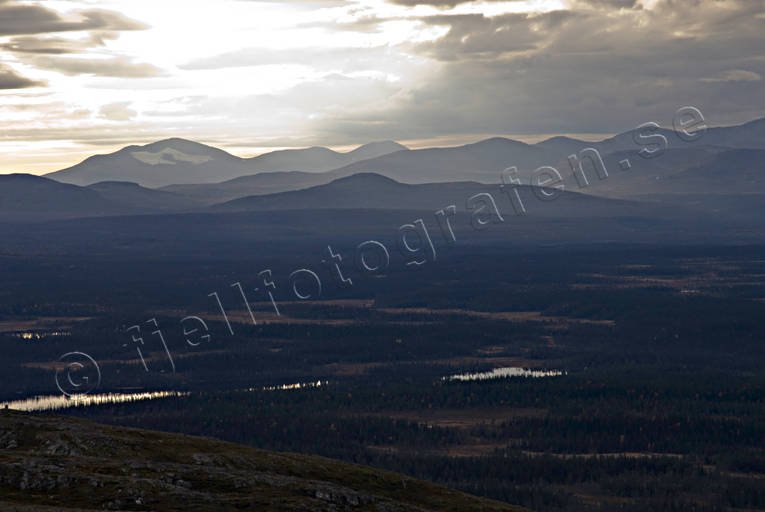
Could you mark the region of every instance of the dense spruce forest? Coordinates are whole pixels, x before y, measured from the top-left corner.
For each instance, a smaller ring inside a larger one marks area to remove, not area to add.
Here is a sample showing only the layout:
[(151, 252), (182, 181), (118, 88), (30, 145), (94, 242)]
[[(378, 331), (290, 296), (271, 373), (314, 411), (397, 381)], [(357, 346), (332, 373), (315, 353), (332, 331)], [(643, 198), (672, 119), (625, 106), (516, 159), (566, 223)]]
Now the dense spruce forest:
[[(260, 269), (245, 261), (119, 262), (122, 272), (113, 274), (111, 258), (28, 260), (6, 255), (2, 271), (9, 283), (2, 305), (3, 318), (67, 317), (29, 341), (10, 331), (0, 337), (6, 359), (4, 399), (56, 392), (52, 361), (69, 350), (83, 351), (98, 361), (102, 378), (97, 393), (169, 390), (191, 393), (149, 401), (65, 409), (59, 412), (113, 424), (208, 436), (274, 450), (316, 454), (393, 470), (471, 493), (539, 510), (716, 511), (765, 509), (765, 380), (764, 363), (765, 261), (762, 247), (707, 247), (593, 246), (576, 248), (453, 247), (436, 262), (415, 270), (398, 267), (378, 276), (351, 272), (353, 287), (330, 281), (320, 300), (294, 300), (278, 277), (289, 273), (308, 252), (287, 253), (271, 266), (277, 286), (273, 294), (279, 315), (265, 293), (251, 300), (252, 317), (230, 283), (239, 282), (255, 289)], [(450, 381), (449, 376), (504, 367), (561, 372), (538, 376)], [(206, 320), (209, 338), (192, 337), (182, 320), (190, 314)], [(144, 324), (144, 361), (139, 360), (129, 327)], [(65, 281), (72, 266), (85, 286), (69, 287)], [(32, 271), (38, 274), (38, 290), (21, 285)], [(217, 290), (226, 318), (210, 294)], [(168, 350), (163, 349), (154, 327), (160, 329)]]

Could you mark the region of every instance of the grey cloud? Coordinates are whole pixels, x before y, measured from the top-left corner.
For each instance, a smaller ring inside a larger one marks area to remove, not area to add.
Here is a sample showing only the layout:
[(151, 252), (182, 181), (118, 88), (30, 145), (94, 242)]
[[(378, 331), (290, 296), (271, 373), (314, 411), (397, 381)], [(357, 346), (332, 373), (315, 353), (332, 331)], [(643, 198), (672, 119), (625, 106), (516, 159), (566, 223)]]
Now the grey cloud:
[(0, 36), (49, 33), (71, 31), (102, 30), (142, 30), (148, 28), (145, 24), (131, 19), (115, 12), (97, 9), (78, 11), (70, 17), (64, 18), (58, 12), (39, 5), (23, 4), (12, 1), (0, 2)]
[(103, 77), (130, 78), (146, 78), (162, 76), (162, 70), (150, 64), (134, 62), (131, 58), (123, 56), (117, 56), (106, 59), (99, 59), (44, 55), (34, 55), (24, 60), (38, 68), (56, 71), (69, 76), (82, 75), (89, 75)]
[(221, 116), (233, 119), (240, 115), (246, 118), (254, 113), (266, 118), (275, 120), (285, 118), (303, 119), (310, 115), (323, 117), (346, 108), (357, 109), (363, 106), (371, 106), (382, 99), (396, 94), (396, 87), (382, 80), (365, 77), (351, 77), (333, 72), (318, 79), (301, 83), (280, 94), (272, 94), (256, 95), (245, 98), (203, 98), (187, 111), (188, 115)]
[(99, 117), (112, 121), (128, 121), (132, 119), (137, 115), (136, 111), (129, 108), (130, 102), (115, 102), (103, 106), (99, 111)]
[[(432, 26), (445, 26), (450, 30), (436, 41), (404, 44), (396, 47), (282, 50), (246, 49), (185, 64), (184, 70), (291, 63), (311, 65), (328, 73), (323, 80), (305, 83), (280, 94), (242, 98), (199, 98), (170, 112), (142, 112), (142, 118), (187, 115), (181, 124), (192, 134), (250, 134), (254, 115), (269, 121), (268, 136), (283, 141), (310, 132), (312, 144), (340, 144), (348, 140), (397, 138), (414, 139), (454, 134), (611, 132), (628, 129), (644, 121), (656, 121), (666, 126), (676, 108), (691, 104), (701, 109), (711, 124), (737, 123), (765, 115), (761, 79), (765, 74), (763, 2), (758, 1), (660, 0), (648, 10), (634, 1), (570, 0), (564, 10), (538, 14), (412, 16), (408, 18)], [(102, 61), (63, 57), (64, 53), (77, 53), (79, 43), (97, 45), (97, 41), (68, 42), (56, 37), (19, 36), (7, 42), (23, 62), (72, 74), (86, 73), (101, 76), (155, 76), (160, 70), (124, 59)], [(419, 84), (343, 76), (355, 70), (385, 69), (403, 53), (437, 61), (429, 75)], [(107, 144), (119, 139), (132, 142), (130, 130), (156, 128), (133, 121), (113, 124), (113, 137), (96, 128), (79, 130), (75, 136), (66, 130), (46, 132), (46, 137), (77, 138)], [(369, 16), (353, 22), (322, 24), (329, 31), (343, 30), (374, 31), (386, 20)], [(40, 137), (14, 130), (5, 137)], [(448, 6), (451, 2), (419, 2)], [(340, 4), (320, 1), (310, 5)], [(164, 127), (180, 125), (175, 119)], [(5, 77), (0, 69), (0, 88)], [(404, 5), (407, 0), (391, 0)]]
[[(252, 145), (253, 133), (261, 133), (261, 143), (267, 145), (308, 145), (329, 143), (323, 138), (324, 131), (311, 129), (314, 125), (306, 126), (310, 119), (333, 119), (347, 110), (364, 111), (376, 108), (384, 108), (384, 100), (398, 93), (397, 87), (383, 79), (329, 73), (321, 78), (299, 84), (281, 93), (252, 95), (247, 97), (222, 97), (178, 98), (173, 105), (182, 108), (174, 109), (167, 120), (168, 113), (160, 111), (142, 112), (144, 119), (151, 117), (160, 122), (166, 122), (176, 126), (182, 125), (190, 133), (225, 134), (232, 139), (238, 135), (245, 140), (239, 145)], [(331, 143), (345, 143), (337, 138)]]
[[(648, 10), (633, 2), (606, 3), (592, 0), (572, 2), (569, 9), (544, 13), (522, 14), (413, 16), (409, 18), (432, 26), (448, 26), (447, 34), (435, 41), (372, 49), (298, 50), (281, 51), (249, 49), (185, 65), (191, 69), (272, 64), (288, 62), (310, 64), (320, 69), (374, 69), (374, 62), (390, 54), (411, 54), (440, 62), (424, 81), (412, 87), (411, 82), (351, 81), (334, 75), (316, 83), (303, 84), (279, 95), (252, 98), (226, 105), (219, 101), (207, 102), (194, 112), (207, 116), (231, 112), (231, 127), (251, 112), (303, 126), (316, 143), (331, 144), (347, 140), (396, 138), (412, 139), (454, 134), (612, 132), (624, 130), (646, 121), (656, 121), (666, 125), (678, 107), (691, 104), (701, 109), (712, 124), (734, 123), (765, 115), (761, 84), (765, 71), (761, 36), (765, 20), (757, 6), (750, 2), (700, 0), (690, 3), (661, 0)], [(372, 27), (385, 19), (363, 19), (363, 27)], [(272, 135), (280, 140), (291, 133), (275, 129)]]
[(376, 33), (380, 31), (380, 25), (386, 22), (404, 20), (409, 19), (405, 17), (388, 17), (384, 18), (373, 15), (362, 16), (352, 21), (325, 21), (299, 24), (298, 28), (321, 28), (328, 32), (337, 31), (348, 31), (366, 33)]
[(702, 78), (701, 80), (707, 82), (725, 82), (748, 81), (758, 81), (762, 80), (762, 76), (756, 72), (738, 69), (734, 69), (724, 72), (722, 75), (715, 77)]
[(99, 47), (104, 45), (106, 40), (116, 39), (118, 36), (118, 32), (108, 31), (93, 31), (86, 39), (74, 40), (51, 36), (21, 36), (12, 38), (9, 42), (0, 45), (0, 49), (16, 53), (25, 53), (58, 55), (82, 52), (94, 47)]
[(641, 5), (638, 0), (569, 0), (566, 2), (568, 9), (578, 9), (586, 7), (611, 10), (616, 9), (640, 9)]
[[(403, 45), (397, 48), (386, 46), (355, 48), (303, 48), (278, 50), (266, 48), (249, 48), (189, 62), (179, 67), (190, 70), (212, 69), (294, 63), (310, 65), (319, 69), (339, 69), (343, 71), (384, 68), (384, 64), (395, 54), (405, 51), (447, 61), (463, 58), (495, 58), (497, 54), (508, 52), (520, 52), (536, 49), (538, 43), (544, 42), (549, 31), (557, 29), (577, 15), (569, 12), (560, 11), (535, 15), (511, 14), (489, 18), (479, 14), (431, 16), (413, 19), (429, 25), (450, 27), (449, 33), (438, 41)], [(360, 23), (365, 27), (392, 20), (369, 17), (341, 25), (353, 27)], [(332, 24), (330, 28), (336, 28), (336, 24)]]
[(82, 45), (78, 42), (60, 38), (43, 38), (26, 36), (11, 39), (8, 43), (0, 44), (0, 49), (16, 53), (64, 54), (82, 50)]
[(46, 103), (12, 103), (0, 106), (0, 110), (16, 112), (33, 112), (39, 115), (55, 120), (60, 120), (64, 119), (71, 120), (77, 120), (89, 118), (92, 112), (88, 109), (78, 108), (72, 109), (71, 105), (61, 102), (48, 102)]
[(29, 79), (20, 75), (13, 70), (5, 66), (0, 63), (0, 90), (6, 90), (19, 89), (43, 86), (46, 84), (45, 83)]
[(167, 126), (161, 127), (144, 124), (139, 124), (134, 121), (130, 123), (115, 123), (105, 130), (103, 124), (97, 124), (90, 122), (83, 126), (47, 127), (44, 131), (37, 128), (3, 128), (3, 134), (4, 140), (9, 141), (27, 142), (32, 141), (72, 141), (77, 143), (98, 146), (123, 146), (143, 142), (147, 143), (168, 137), (169, 130)]
[(439, 60), (452, 61), (471, 58), (497, 58), (500, 54), (525, 52), (536, 49), (549, 40), (550, 33), (561, 29), (564, 24), (574, 22), (580, 15), (567, 11), (554, 11), (540, 14), (509, 14), (492, 17), (487, 17), (480, 14), (460, 15), (445, 15), (424, 17), (419, 19), (428, 25), (449, 26), (449, 32), (437, 41), (420, 43), (408, 46), (413, 52), (426, 55)]
[[(87, 74), (97, 76), (130, 78), (158, 76), (162, 72), (151, 64), (137, 63), (124, 56), (110, 56), (104, 59), (92, 58), (87, 52), (93, 48), (104, 47), (105, 41), (117, 38), (120, 31), (141, 30), (148, 28), (145, 24), (131, 19), (119, 13), (100, 9), (92, 9), (63, 14), (38, 4), (27, 4), (12, 0), (0, 0), (0, 36), (16, 36), (0, 45), (0, 50), (13, 53), (21, 62), (38, 68), (57, 71), (69, 75)], [(48, 35), (59, 32), (84, 32), (86, 36), (79, 39), (70, 39)], [(79, 56), (61, 57), (68, 54)]]
[(617, 4), (598, 2), (577, 3), (569, 10), (537, 15), (507, 15), (490, 18), (478, 15), (460, 16), (442, 15), (419, 19), (428, 24), (450, 26), (449, 32), (437, 41), (405, 46), (408, 51), (442, 61), (441, 70), (415, 89), (400, 91), (388, 109), (357, 112), (347, 110), (317, 121), (312, 129), (333, 136), (344, 134), (373, 139), (390, 135), (392, 130), (404, 131), (397, 138), (417, 138), (460, 133), (505, 133), (602, 132), (621, 131), (648, 120), (666, 123), (678, 107), (691, 104), (701, 109), (713, 124), (736, 123), (765, 115), (760, 76), (765, 76), (762, 37), (765, 27), (761, 2), (699, 0), (687, 3), (664, 0), (647, 10), (628, 1)]

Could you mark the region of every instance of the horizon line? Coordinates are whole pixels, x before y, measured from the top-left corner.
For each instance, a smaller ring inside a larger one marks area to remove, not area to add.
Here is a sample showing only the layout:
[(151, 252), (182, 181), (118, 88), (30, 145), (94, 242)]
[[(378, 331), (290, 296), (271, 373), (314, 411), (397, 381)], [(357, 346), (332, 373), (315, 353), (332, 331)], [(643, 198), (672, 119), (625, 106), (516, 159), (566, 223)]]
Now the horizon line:
[[(36, 165), (27, 166), (26, 170), (15, 169), (12, 163), (6, 165), (0, 164), (0, 175), (19, 174), (28, 174), (40, 176), (66, 169), (76, 165), (93, 156), (100, 155), (108, 155), (130, 146), (143, 146), (169, 139), (182, 139), (223, 150), (239, 158), (253, 158), (277, 151), (306, 149), (313, 147), (319, 147), (342, 153), (348, 152), (368, 144), (387, 141), (394, 142), (405, 146), (411, 150), (458, 147), (476, 143), (493, 138), (504, 138), (533, 145), (555, 137), (567, 137), (587, 142), (599, 142), (630, 130), (616, 132), (561, 132), (539, 133), (478, 133), (443, 135), (425, 138), (403, 139), (399, 140), (392, 138), (373, 140), (359, 144), (261, 146), (241, 143), (224, 143), (218, 138), (212, 138), (200, 143), (205, 137), (197, 138), (185, 137), (174, 134), (168, 137), (147, 139), (127, 143), (123, 141), (110, 144), (90, 144), (90, 148), (77, 151), (70, 151), (71, 159), (55, 161), (54, 157), (42, 160)], [(756, 117), (740, 123), (710, 125), (706, 119), (707, 128), (727, 128), (741, 126), (758, 121), (765, 120), (765, 117)], [(93, 152), (94, 145), (110, 148), (104, 152)], [(62, 146), (71, 147), (71, 141), (60, 140)], [(52, 141), (39, 141), (48, 144)]]
[(504, 138), (532, 145), (556, 137), (568, 137), (588, 142), (597, 142), (613, 136), (620, 132), (580, 132), (554, 133), (514, 134), (479, 133), (469, 134), (443, 135), (434, 137), (397, 140), (393, 139), (373, 140), (359, 144), (268, 146), (237, 144), (226, 144), (214, 139), (209, 141), (176, 135), (164, 138), (146, 139), (129, 143), (121, 142), (102, 146), (109, 149), (101, 152), (95, 152), (90, 148), (70, 153), (73, 158), (57, 164), (40, 163), (24, 170), (11, 168), (12, 164), (0, 169), (0, 175), (19, 174), (28, 174), (40, 176), (74, 166), (93, 156), (102, 155), (109, 155), (131, 146), (143, 146), (171, 139), (181, 139), (223, 150), (239, 158), (253, 158), (278, 151), (306, 149), (316, 147), (328, 149), (340, 153), (347, 153), (368, 144), (383, 142), (394, 142), (402, 145), (411, 150), (460, 147), (494, 138)]

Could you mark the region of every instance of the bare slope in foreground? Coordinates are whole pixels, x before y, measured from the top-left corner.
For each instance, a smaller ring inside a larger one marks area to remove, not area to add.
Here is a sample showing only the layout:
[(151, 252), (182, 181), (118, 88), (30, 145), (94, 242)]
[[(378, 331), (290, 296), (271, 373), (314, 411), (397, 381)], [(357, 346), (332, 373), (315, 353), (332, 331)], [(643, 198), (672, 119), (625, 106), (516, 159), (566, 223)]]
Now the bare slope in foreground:
[(147, 510), (178, 511), (246, 510), (269, 511), (480, 511), (522, 511), (516, 507), (471, 496), (393, 473), (313, 456), (271, 452), (209, 439), (133, 429), (106, 426), (67, 417), (37, 416), (3, 410), (0, 414), (0, 511)]

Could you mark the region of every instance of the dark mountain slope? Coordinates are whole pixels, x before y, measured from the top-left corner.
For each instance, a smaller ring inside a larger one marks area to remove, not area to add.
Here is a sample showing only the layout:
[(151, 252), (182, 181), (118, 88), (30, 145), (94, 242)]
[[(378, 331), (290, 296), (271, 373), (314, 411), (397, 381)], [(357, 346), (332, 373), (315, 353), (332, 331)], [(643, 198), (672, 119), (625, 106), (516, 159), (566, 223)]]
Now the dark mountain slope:
[[(273, 171), (243, 176), (214, 184), (178, 184), (162, 187), (163, 191), (172, 192), (209, 205), (228, 201), (252, 195), (263, 195), (295, 190), (328, 183), (337, 177), (333, 172)], [(340, 155), (345, 159), (363, 160), (398, 151), (408, 151), (406, 147), (394, 142), (387, 141), (367, 144), (345, 154), (334, 153)], [(289, 158), (286, 154), (280, 163), (273, 153), (271, 162), (260, 162), (266, 167), (283, 167), (288, 168), (292, 165), (298, 165), (308, 169), (319, 164), (294, 161), (290, 165), (286, 162), (294, 157), (295, 151), (289, 153)], [(326, 152), (320, 152), (326, 156)]]
[[(704, 194), (708, 195), (765, 194), (765, 150), (749, 149), (724, 150), (703, 146), (695, 148), (668, 150), (660, 157), (648, 160), (641, 158), (635, 150), (618, 152), (608, 155), (604, 159), (610, 174), (606, 180), (597, 180), (592, 172), (591, 186), (584, 191), (588, 193), (613, 197), (633, 197), (649, 194)], [(618, 162), (623, 159), (629, 159), (632, 165), (631, 170), (621, 172)], [(572, 187), (577, 185), (572, 179)]]
[(341, 511), (345, 510), (432, 511), (522, 511), (516, 507), (471, 496), (397, 474), (314, 456), (271, 452), (208, 439), (102, 425), (65, 417), (39, 416), (3, 411), (0, 415), (0, 510), (58, 511), (113, 510), (212, 511), (245, 509), (263, 511)]
[(186, 197), (192, 200), (209, 205), (228, 201), (243, 197), (254, 195), (263, 195), (305, 188), (330, 182), (334, 177), (331, 173), (314, 173), (294, 171), (286, 171), (282, 172), (266, 172), (241, 177), (215, 184), (187, 184), (171, 185), (158, 189)]
[(62, 183), (42, 177), (23, 174), (0, 175), (0, 221), (9, 222), (24, 221), (22, 222), (121, 215), (134, 215), (163, 212), (177, 212), (198, 209), (199, 204), (188, 198), (167, 192), (148, 189), (132, 183), (118, 182), (104, 182), (85, 187)]
[(114, 205), (103, 197), (96, 191), (58, 182), (47, 178), (26, 174), (13, 174), (9, 175), (0, 175), (0, 221), (30, 220), (52, 218), (66, 218), (104, 215), (115, 211)]
[(765, 149), (765, 118), (761, 118), (750, 121), (744, 124), (735, 126), (710, 128), (703, 139), (706, 144), (713, 144), (733, 148), (746, 148)]
[(765, 150), (749, 149), (736, 149), (717, 154), (711, 159), (699, 165), (690, 167), (669, 177), (666, 181), (666, 192), (684, 193), (731, 194), (765, 194)]
[[(506, 193), (496, 185), (488, 185), (472, 182), (433, 183), (412, 185), (404, 184), (375, 173), (362, 173), (348, 177), (338, 179), (328, 184), (300, 190), (268, 195), (246, 197), (212, 207), (216, 211), (268, 211), (314, 209), (371, 209), (388, 210), (435, 211), (453, 204), (460, 210), (465, 210), (468, 199), (480, 193), (490, 193), (500, 211), (513, 214), (515, 210)], [(531, 216), (560, 217), (627, 216), (639, 215), (649, 217), (674, 215), (679, 212), (658, 209), (654, 206), (648, 207), (637, 202), (609, 199), (571, 192), (564, 192), (552, 200), (540, 200), (541, 189), (523, 185), (518, 187), (520, 197), (527, 214)]]
[(96, 191), (105, 199), (116, 205), (123, 205), (127, 208), (139, 211), (151, 212), (191, 210), (200, 205), (196, 200), (165, 191), (149, 189), (134, 183), (124, 182), (100, 182), (87, 187), (88, 189)]

